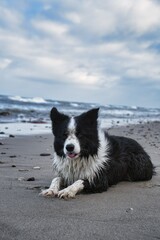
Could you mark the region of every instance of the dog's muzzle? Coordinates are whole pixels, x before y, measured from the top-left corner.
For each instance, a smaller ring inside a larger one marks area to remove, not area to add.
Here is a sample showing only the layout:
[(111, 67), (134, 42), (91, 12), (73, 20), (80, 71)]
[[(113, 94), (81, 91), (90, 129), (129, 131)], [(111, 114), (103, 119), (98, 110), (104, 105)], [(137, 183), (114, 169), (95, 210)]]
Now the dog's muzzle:
[(72, 158), (70, 159), (76, 158), (80, 155), (79, 154), (75, 152), (75, 145), (73, 144), (68, 144), (65, 146), (66, 150), (65, 152), (66, 152), (67, 157)]

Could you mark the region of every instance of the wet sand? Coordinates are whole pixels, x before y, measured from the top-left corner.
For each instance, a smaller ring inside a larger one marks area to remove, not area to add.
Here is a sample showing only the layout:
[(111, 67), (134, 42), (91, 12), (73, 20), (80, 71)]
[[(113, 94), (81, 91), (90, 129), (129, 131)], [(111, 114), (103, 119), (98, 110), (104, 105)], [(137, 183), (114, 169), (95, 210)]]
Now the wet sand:
[(112, 240), (120, 239), (127, 240), (134, 239), (143, 240), (160, 239), (160, 140), (160, 121), (151, 123), (110, 128), (109, 133), (116, 135), (131, 137), (138, 141), (145, 149), (151, 157), (152, 161), (156, 167), (156, 174), (151, 181), (131, 183), (132, 182), (122, 182), (112, 187), (106, 192), (98, 194), (81, 194), (77, 195), (76, 199), (66, 200), (54, 198), (45, 198), (39, 195), (40, 189), (49, 186), (54, 174), (52, 167), (52, 134), (40, 134), (29, 136), (12, 135), (12, 137), (0, 138), (0, 240), (7, 240), (13, 239), (20, 240), (30, 240), (39, 239), (37, 240), (61, 239), (68, 240), (73, 239), (84, 240), (95, 239), (99, 240), (104, 239)]

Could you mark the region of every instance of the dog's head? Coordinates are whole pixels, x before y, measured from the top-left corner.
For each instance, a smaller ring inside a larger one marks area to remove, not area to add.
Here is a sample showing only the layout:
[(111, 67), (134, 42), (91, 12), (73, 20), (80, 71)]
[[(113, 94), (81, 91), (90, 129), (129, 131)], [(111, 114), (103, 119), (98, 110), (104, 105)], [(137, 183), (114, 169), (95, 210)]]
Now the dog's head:
[(97, 121), (98, 117), (98, 108), (94, 109), (92, 109), (78, 116), (74, 117), (70, 117), (64, 114), (59, 112), (56, 108), (53, 107), (51, 111), (50, 115), (52, 122), (52, 129), (54, 137), (54, 149), (57, 155), (61, 157), (66, 157), (70, 159), (75, 159), (79, 157), (82, 158), (88, 158), (89, 156), (93, 156), (97, 154), (99, 144), (98, 135), (98, 125)]

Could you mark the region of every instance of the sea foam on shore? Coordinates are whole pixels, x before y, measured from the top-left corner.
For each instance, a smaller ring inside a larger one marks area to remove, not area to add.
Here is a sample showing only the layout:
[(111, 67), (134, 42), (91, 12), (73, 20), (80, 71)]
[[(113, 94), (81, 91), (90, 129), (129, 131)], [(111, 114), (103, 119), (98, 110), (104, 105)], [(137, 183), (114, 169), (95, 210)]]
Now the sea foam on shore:
[(19, 135), (30, 135), (43, 134), (47, 134), (51, 133), (51, 125), (48, 123), (43, 124), (25, 123), (2, 123), (4, 124), (0, 124), (0, 138), (9, 137), (7, 136), (14, 135), (12, 136)]

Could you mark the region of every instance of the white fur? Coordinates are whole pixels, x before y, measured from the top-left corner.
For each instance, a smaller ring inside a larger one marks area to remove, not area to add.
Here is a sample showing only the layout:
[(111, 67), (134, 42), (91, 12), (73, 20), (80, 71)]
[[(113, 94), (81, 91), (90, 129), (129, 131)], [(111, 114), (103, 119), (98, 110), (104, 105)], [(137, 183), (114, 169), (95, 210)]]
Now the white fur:
[(75, 120), (72, 116), (71, 118), (68, 126), (68, 130), (69, 134), (66, 140), (65, 139), (64, 148), (63, 150), (66, 155), (67, 153), (66, 146), (69, 144), (73, 144), (74, 146), (74, 153), (79, 154), (81, 149), (80, 150), (80, 145), (78, 140), (75, 134), (76, 130), (76, 125)]
[(54, 152), (53, 164), (54, 168), (57, 172), (64, 180), (67, 185), (73, 184), (76, 181), (80, 179), (88, 179), (89, 182), (92, 182), (94, 178), (99, 171), (99, 169), (103, 168), (104, 164), (108, 161), (107, 158), (108, 145), (104, 135), (103, 131), (99, 130), (99, 147), (97, 155), (96, 154), (93, 158), (91, 155), (88, 159), (82, 158), (81, 160), (79, 157), (75, 159), (63, 158), (60, 157)]
[(70, 135), (69, 135), (64, 144), (64, 149), (63, 150), (66, 155), (67, 153), (66, 146), (69, 144), (73, 144), (74, 146), (74, 153), (79, 154), (80, 152), (80, 146), (79, 142), (77, 138), (74, 134)]
[(74, 133), (75, 135), (76, 125), (74, 117), (71, 117), (70, 120), (68, 127), (69, 133), (72, 134)]
[(47, 196), (57, 196), (60, 189), (61, 181), (62, 181), (61, 177), (57, 177), (53, 179), (49, 188), (41, 191), (40, 195)]
[(61, 198), (74, 198), (77, 193), (83, 190), (84, 187), (83, 180), (78, 180), (71, 185), (64, 189), (60, 191), (59, 190), (58, 197)]

